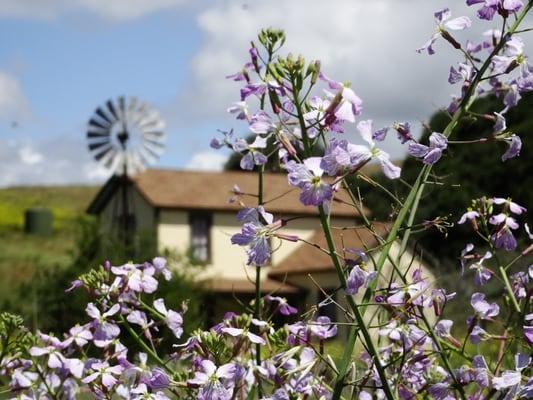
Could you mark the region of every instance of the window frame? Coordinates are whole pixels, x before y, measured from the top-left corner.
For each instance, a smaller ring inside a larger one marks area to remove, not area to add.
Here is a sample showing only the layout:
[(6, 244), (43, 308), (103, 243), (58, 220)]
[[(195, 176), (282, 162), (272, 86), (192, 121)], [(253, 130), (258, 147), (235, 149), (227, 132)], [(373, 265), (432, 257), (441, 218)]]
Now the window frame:
[[(189, 230), (190, 230), (189, 239), (190, 246), (189, 247), (191, 262), (202, 265), (210, 264), (212, 261), (212, 229), (213, 217), (211, 213), (202, 211), (190, 211), (188, 216)], [(194, 238), (194, 221), (200, 219), (205, 219), (207, 227), (206, 229), (207, 251), (207, 256), (205, 260), (199, 259), (195, 257)]]

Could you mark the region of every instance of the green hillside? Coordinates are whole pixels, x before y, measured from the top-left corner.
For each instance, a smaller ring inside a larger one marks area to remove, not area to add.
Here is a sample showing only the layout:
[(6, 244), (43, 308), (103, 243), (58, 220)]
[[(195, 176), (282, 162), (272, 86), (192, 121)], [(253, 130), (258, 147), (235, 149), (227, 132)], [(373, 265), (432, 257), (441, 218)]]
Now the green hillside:
[[(34, 277), (37, 269), (49, 267), (53, 265), (64, 265), (70, 261), (71, 255), (76, 237), (77, 222), (79, 218), (86, 218), (84, 211), (97, 192), (98, 187), (78, 186), (59, 186), (55, 187), (23, 187), (0, 189), (0, 304), (7, 300), (20, 283), (30, 280)], [(29, 207), (48, 207), (53, 213), (53, 234), (49, 236), (30, 235), (24, 234), (24, 212)]]

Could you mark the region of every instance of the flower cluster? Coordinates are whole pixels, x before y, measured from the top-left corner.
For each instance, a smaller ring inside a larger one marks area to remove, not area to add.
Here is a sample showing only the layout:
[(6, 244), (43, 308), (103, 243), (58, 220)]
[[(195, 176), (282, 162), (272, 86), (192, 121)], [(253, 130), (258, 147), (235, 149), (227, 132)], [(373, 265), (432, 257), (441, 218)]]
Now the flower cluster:
[[(479, 5), (478, 16), (486, 21), (501, 15), (504, 31), (489, 30), (481, 43), (461, 42), (451, 33), (469, 28), (472, 22), (467, 16), (452, 19), (448, 8), (436, 13), (437, 30), (419, 52), (435, 53), (434, 44), (440, 37), (462, 53), (464, 60), (451, 67), (447, 82), (461, 85), (461, 91), (448, 108), (452, 120), (442, 132), (432, 132), (426, 145), (416, 139), (408, 122), (397, 123), (375, 130), (371, 119), (362, 119), (362, 101), (348, 83), (339, 82), (325, 75), (319, 61), (307, 62), (301, 57), (277, 55), (285, 40), (283, 32), (270, 29), (260, 31), (259, 44), (249, 48), (249, 60), (240, 71), (227, 77), (241, 84), (239, 100), (227, 111), (246, 123), (251, 137), (238, 139), (231, 130), (210, 141), (213, 148), (228, 148), (240, 154), (240, 167), (245, 170), (260, 170), (256, 205), (246, 205), (241, 199), (248, 195), (235, 186), (233, 193), (244, 208), (236, 215), (243, 227), (231, 237), (231, 243), (246, 248), (247, 263), (257, 268), (256, 296), (243, 313), (226, 312), (219, 324), (184, 334), (185, 303), (180, 310), (172, 310), (157, 294), (160, 279), (171, 279), (166, 260), (158, 257), (142, 264), (104, 265), (78, 278), (67, 291), (85, 290), (91, 299), (85, 308), (87, 319), (60, 336), (25, 330), (21, 319), (6, 313), (0, 314), (0, 379), (12, 399), (74, 399), (83, 396), (99, 399), (299, 400), (380, 399), (447, 399), (533, 398), (532, 360), (530, 354), (533, 341), (533, 267), (527, 258), (533, 251), (533, 237), (527, 224), (519, 224), (527, 209), (507, 197), (478, 198), (457, 223), (471, 225), (478, 240), (467, 244), (460, 257), (461, 273), (465, 278), (472, 274), (475, 292), (470, 294), (466, 325), (448, 319), (447, 306), (456, 297), (424, 273), (416, 256), (406, 265), (404, 256), (412, 232), (418, 232), (415, 214), (431, 169), (457, 141), (449, 139), (458, 120), (467, 115), (494, 121), (493, 132), (477, 141), (496, 140), (509, 144), (502, 161), (519, 155), (522, 141), (507, 128), (506, 113), (519, 102), (521, 93), (533, 90), (533, 68), (528, 64), (522, 39), (516, 35), (517, 27), (531, 6), (519, 0), (468, 0), (467, 5)], [(309, 243), (329, 257), (338, 279), (325, 290), (319, 281), (313, 281), (325, 299), (301, 313), (283, 297), (261, 292), (261, 268), (269, 263), (275, 250), (272, 239)], [(401, 172), (380, 145), (392, 129), (411, 155), (426, 164), (405, 200), (388, 193), (402, 206), (386, 237), (364, 213), (361, 196), (351, 190), (346, 178), (359, 173), (366, 164), (376, 160), (386, 178), (399, 179)], [(282, 232), (291, 219), (276, 219), (268, 211), (270, 199), (264, 199), (262, 173), (271, 160), (287, 173), (287, 191), (296, 191), (304, 207), (315, 207), (323, 229), (326, 246)], [(347, 194), (365, 229), (360, 248), (337, 248), (329, 211), (343, 189)], [(501, 97), (505, 108), (490, 115), (475, 115), (468, 110), (473, 98), (484, 93)], [(334, 358), (327, 347), (336, 339), (343, 343), (342, 354)], [(348, 141), (347, 131), (354, 126), (360, 143)], [(337, 321), (327, 310), (334, 306), (343, 318)], [(521, 11), (513, 25), (509, 26), (508, 17)], [(165, 339), (172, 343), (164, 352)]]

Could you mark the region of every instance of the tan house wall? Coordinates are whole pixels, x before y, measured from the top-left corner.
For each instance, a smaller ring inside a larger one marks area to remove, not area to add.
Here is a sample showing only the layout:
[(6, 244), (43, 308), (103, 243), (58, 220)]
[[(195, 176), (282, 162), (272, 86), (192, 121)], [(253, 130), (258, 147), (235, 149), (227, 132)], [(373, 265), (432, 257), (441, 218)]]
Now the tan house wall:
[[(210, 239), (211, 251), (211, 262), (203, 272), (199, 279), (215, 277), (227, 279), (245, 279), (248, 274), (254, 274), (246, 265), (247, 258), (243, 247), (231, 244), (230, 239), (233, 234), (240, 232), (243, 223), (237, 221), (235, 213), (227, 212), (215, 212), (212, 216), (212, 222)], [(184, 254), (189, 248), (190, 240), (189, 212), (182, 210), (163, 210), (159, 214), (159, 222), (157, 232), (160, 249), (167, 248)], [(315, 218), (302, 218), (291, 221), (283, 230), (284, 234), (297, 236), (308, 241), (312, 237), (315, 230), (320, 228), (319, 220)], [(299, 246), (305, 245), (301, 242), (282, 241), (274, 238), (272, 244), (275, 249), (272, 259), (272, 264), (276, 265), (280, 262)], [(346, 226), (352, 224), (351, 219), (333, 219), (333, 224), (339, 226)], [(266, 267), (261, 270), (265, 276), (270, 268)]]

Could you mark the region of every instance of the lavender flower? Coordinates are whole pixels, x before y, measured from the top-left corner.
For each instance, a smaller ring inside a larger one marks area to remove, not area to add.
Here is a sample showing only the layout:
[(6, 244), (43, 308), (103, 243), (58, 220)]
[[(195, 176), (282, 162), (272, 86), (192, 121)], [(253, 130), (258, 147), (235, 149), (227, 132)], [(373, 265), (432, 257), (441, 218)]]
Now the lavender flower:
[(89, 324), (81, 326), (77, 325), (73, 327), (69, 331), (69, 336), (62, 342), (62, 346), (66, 347), (70, 345), (73, 341), (77, 346), (82, 347), (94, 338), (89, 328)]
[(278, 311), (283, 315), (287, 316), (298, 313), (298, 309), (288, 304), (287, 299), (280, 297), (276, 296), (268, 295), (266, 297), (265, 295), (265, 300), (272, 302), (278, 303), (278, 305), (276, 309)]
[(512, 134), (510, 137), (505, 139), (505, 140), (509, 147), (508, 148), (501, 158), (504, 162), (519, 155), (522, 147), (522, 142), (519, 136)]
[(235, 365), (230, 363), (218, 367), (210, 360), (203, 360), (200, 365), (202, 370), (195, 372), (194, 378), (188, 380), (188, 384), (200, 388), (197, 399), (200, 400), (229, 400), (233, 397), (231, 380), (235, 374)]
[(181, 314), (175, 311), (171, 310), (167, 310), (163, 299), (156, 299), (153, 303), (154, 309), (158, 312), (165, 318), (165, 322), (170, 330), (172, 331), (175, 337), (179, 339), (183, 333), (183, 318)]
[(246, 329), (231, 327), (222, 327), (221, 331), (231, 336), (236, 337), (244, 337), (248, 338), (249, 341), (253, 343), (265, 345), (266, 341), (262, 338)]
[(485, 295), (482, 293), (474, 293), (471, 298), (471, 304), (477, 316), (481, 319), (491, 319), (499, 314), (499, 306), (495, 303), (488, 303), (485, 299)]
[(325, 316), (319, 316), (316, 321), (310, 324), (310, 331), (312, 335), (320, 339), (320, 340), (324, 340), (333, 337), (337, 334), (337, 326), (332, 323), (329, 317)]
[(267, 212), (261, 206), (256, 209), (250, 208), (243, 209), (239, 212), (237, 218), (244, 223), (241, 232), (236, 234), (231, 237), (231, 243), (243, 246), (248, 246), (247, 255), (248, 253), (248, 265), (253, 264), (257, 266), (265, 265), (271, 257), (272, 250), (269, 242), (269, 238), (275, 236), (286, 240), (297, 241), (297, 237), (275, 233), (282, 225), (282, 221), (273, 221), (273, 215)]
[(410, 143), (408, 148), (409, 154), (417, 158), (422, 158), (424, 163), (429, 165), (433, 165), (441, 158), (443, 150), (447, 148), (448, 141), (446, 137), (440, 133), (433, 132), (429, 139), (430, 144), (429, 147), (418, 143)]
[(115, 275), (124, 277), (127, 281), (127, 287), (133, 291), (136, 292), (152, 293), (156, 291), (158, 286), (158, 281), (152, 276), (155, 274), (156, 270), (154, 266), (148, 263), (142, 266), (137, 266), (131, 263), (130, 263), (117, 267), (112, 267), (111, 270)]
[(512, 218), (501, 212), (500, 214), (492, 216), (489, 220), (490, 224), (499, 226), (497, 232), (492, 235), (491, 238), (496, 248), (502, 248), (508, 251), (512, 251), (516, 248), (517, 244), (516, 240), (513, 235), (511, 230), (516, 230), (519, 226), (517, 222)]
[(473, 76), (473, 69), (471, 65), (463, 63), (459, 63), (457, 70), (451, 65), (449, 75), (448, 81), (451, 85), (462, 81), (467, 82), (471, 80)]
[(351, 270), (348, 276), (345, 291), (346, 295), (355, 295), (362, 286), (367, 286), (370, 281), (374, 279), (377, 275), (377, 271), (369, 272), (362, 269), (356, 264)]
[(414, 139), (411, 133), (411, 127), (409, 123), (407, 122), (403, 122), (401, 123), (394, 123), (392, 127), (396, 130), (399, 141), (400, 140), (401, 144), (405, 144), (405, 143), (410, 141)]
[[(355, 122), (355, 116), (359, 115), (362, 111), (362, 101), (349, 86), (340, 82), (334, 81), (321, 72), (319, 75), (320, 79), (328, 83), (329, 88), (338, 91), (342, 99), (334, 111), (336, 118), (342, 121)], [(331, 98), (336, 97), (332, 95)], [(336, 101), (333, 98), (332, 101)]]
[(246, 170), (253, 170), (254, 166), (259, 165), (264, 165), (269, 160), (264, 154), (259, 151), (259, 149), (264, 149), (267, 145), (267, 139), (257, 135), (253, 143), (248, 144), (245, 139), (237, 139), (233, 144), (233, 149), (237, 152), (246, 152), (241, 159), (240, 164), (241, 169)]
[(475, 270), (475, 276), (474, 281), (476, 285), (481, 286), (488, 282), (491, 278), (493, 274), (491, 270), (483, 266), (483, 262), (488, 259), (492, 258), (492, 252), (487, 251), (483, 257), (477, 262), (472, 264), (470, 267), (471, 270)]
[(482, 342), (483, 341), (490, 339), (491, 336), (482, 328), (478, 325), (475, 325), (472, 329), (471, 334), (470, 332), (469, 340), (474, 344), (478, 344)]
[(390, 162), (389, 154), (376, 147), (372, 137), (372, 120), (361, 121), (357, 124), (357, 128), (363, 140), (368, 143), (368, 146), (351, 144), (344, 142), (333, 142), (328, 154), (326, 154), (325, 160), (321, 165), (330, 172), (339, 171), (358, 167), (372, 159), (376, 158), (380, 162), (383, 173), (390, 179), (395, 179), (399, 177), (401, 173), (401, 169)]
[(89, 383), (95, 380), (100, 378), (103, 386), (105, 386), (109, 391), (118, 381), (115, 375), (120, 375), (124, 369), (121, 365), (110, 366), (107, 362), (98, 362), (91, 365), (91, 369), (95, 371), (95, 372), (82, 379), (82, 383)]
[(492, 201), (495, 204), (500, 205), (504, 205), (509, 208), (509, 209), (513, 214), (520, 215), (528, 210), (526, 208), (521, 206), (514, 202), (510, 199), (500, 198), (493, 198)]
[(479, 18), (486, 20), (492, 20), (496, 12), (515, 12), (519, 10), (523, 5), (522, 0), (467, 0), (466, 3), (468, 5), (481, 4), (482, 2), (483, 6), (477, 12)]
[(441, 36), (455, 47), (460, 49), (460, 46), (446, 30), (463, 30), (471, 26), (471, 22), (469, 18), (464, 16), (453, 19), (450, 20), (451, 14), (448, 8), (444, 9), (434, 14), (437, 25), (437, 30), (433, 35), (423, 46), (416, 50), (419, 54), (426, 50), (429, 55), (431, 55), (435, 53), (433, 46), (437, 39)]
[(89, 303), (86, 308), (86, 311), (89, 316), (93, 318), (91, 325), (94, 330), (93, 336), (94, 344), (98, 347), (105, 347), (109, 345), (113, 339), (115, 339), (120, 333), (120, 328), (114, 323), (108, 321), (108, 318), (116, 314), (120, 309), (120, 305), (118, 304), (113, 305), (109, 310), (102, 314), (94, 305), (93, 303)]
[(290, 186), (295, 186), (301, 188), (300, 201), (305, 205), (312, 205), (316, 206), (321, 205), (325, 202), (331, 200), (333, 194), (333, 190), (330, 185), (321, 180), (324, 171), (321, 167), (321, 157), (311, 157), (304, 160), (303, 164), (297, 163), (291, 160), (285, 164), (288, 174), (288, 178)]

